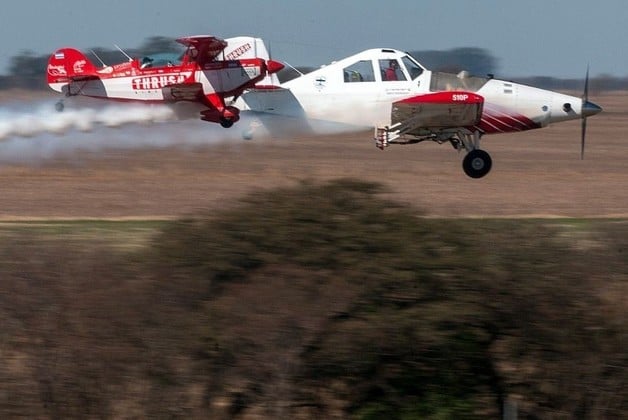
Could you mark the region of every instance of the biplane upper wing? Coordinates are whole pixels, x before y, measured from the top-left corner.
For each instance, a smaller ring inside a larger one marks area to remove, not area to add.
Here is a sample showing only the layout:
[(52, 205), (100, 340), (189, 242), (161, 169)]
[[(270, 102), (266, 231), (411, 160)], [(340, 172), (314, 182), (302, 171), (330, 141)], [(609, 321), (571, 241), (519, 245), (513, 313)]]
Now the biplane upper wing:
[(207, 35), (199, 35), (195, 36), (184, 37), (176, 39), (176, 41), (191, 49), (192, 48), (196, 50), (194, 59), (201, 65), (211, 61), (219, 55), (227, 46), (227, 42), (219, 38)]
[(445, 91), (413, 96), (392, 103), (391, 118), (392, 126), (405, 127), (401, 131), (408, 134), (413, 134), (417, 131), (434, 130), (445, 128), (456, 128), (471, 127), (477, 125), (481, 120), (484, 98), (474, 93), (465, 91)]

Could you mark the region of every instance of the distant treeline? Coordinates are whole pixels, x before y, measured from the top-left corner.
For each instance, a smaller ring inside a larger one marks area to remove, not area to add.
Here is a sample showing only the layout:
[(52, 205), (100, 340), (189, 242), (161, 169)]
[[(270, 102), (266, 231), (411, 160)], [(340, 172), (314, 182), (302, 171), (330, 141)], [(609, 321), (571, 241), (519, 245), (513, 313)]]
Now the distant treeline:
[[(410, 53), (424, 65), (431, 70), (455, 73), (465, 70), (473, 75), (482, 76), (492, 74), (500, 78), (510, 79), (507, 75), (499, 74), (498, 67), (498, 60), (487, 50), (474, 47), (463, 47), (440, 51), (434, 50), (414, 51)], [(47, 89), (45, 77), (49, 54), (37, 55), (28, 50), (12, 57), (8, 75), (0, 75), (0, 90), (12, 88), (30, 89), (34, 90)], [(159, 36), (155, 36), (146, 39), (140, 47), (125, 49), (126, 53), (133, 57), (140, 57), (161, 52), (182, 52), (182, 47), (172, 39)], [(517, 77), (514, 81), (547, 89), (558, 90), (581, 90), (583, 86), (583, 79), (567, 79), (539, 76)], [(591, 78), (590, 87), (594, 91), (624, 90), (628, 88), (628, 77), (617, 77), (609, 75), (603, 75)], [(85, 51), (92, 61), (98, 64), (100, 60), (108, 64), (121, 62), (126, 59), (119, 50), (96, 47)], [(278, 74), (281, 81), (289, 80), (298, 76), (298, 72), (287, 68)], [(317, 67), (297, 67), (298, 71), (304, 73), (314, 70)]]
[[(38, 90), (44, 89), (48, 89), (46, 81), (46, 69), (48, 60), (52, 51), (48, 54), (38, 55), (30, 51), (24, 51), (19, 54), (11, 58), (11, 62), (8, 70), (8, 75), (0, 75), (0, 90), (14, 88)], [(132, 48), (124, 49), (125, 52), (132, 57), (141, 57), (162, 52), (183, 52), (183, 47), (171, 38), (155, 36), (146, 39), (142, 45), (138, 48)], [(114, 64), (125, 61), (126, 57), (119, 50), (96, 47), (84, 51), (90, 60), (99, 65), (101, 59), (103, 63)]]

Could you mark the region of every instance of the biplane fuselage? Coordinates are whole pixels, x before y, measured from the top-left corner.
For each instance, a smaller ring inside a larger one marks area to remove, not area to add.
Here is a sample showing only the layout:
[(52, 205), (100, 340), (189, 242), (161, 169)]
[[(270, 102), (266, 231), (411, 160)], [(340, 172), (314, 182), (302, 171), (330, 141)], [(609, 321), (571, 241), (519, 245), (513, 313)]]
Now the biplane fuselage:
[(149, 57), (134, 59), (119, 64), (97, 68), (80, 52), (71, 48), (58, 49), (50, 58), (47, 69), (48, 84), (54, 90), (69, 96), (79, 95), (125, 101), (138, 101), (160, 103), (173, 103), (185, 101), (199, 104), (201, 118), (206, 121), (217, 122), (228, 128), (239, 119), (239, 108), (225, 104), (225, 98), (240, 96), (245, 89), (252, 87), (269, 75), (281, 69), (282, 64), (254, 56), (258, 48), (264, 48), (261, 40), (248, 37), (235, 38), (230, 42), (209, 36), (193, 36), (177, 39), (188, 48), (181, 56), (166, 60), (157, 61)]

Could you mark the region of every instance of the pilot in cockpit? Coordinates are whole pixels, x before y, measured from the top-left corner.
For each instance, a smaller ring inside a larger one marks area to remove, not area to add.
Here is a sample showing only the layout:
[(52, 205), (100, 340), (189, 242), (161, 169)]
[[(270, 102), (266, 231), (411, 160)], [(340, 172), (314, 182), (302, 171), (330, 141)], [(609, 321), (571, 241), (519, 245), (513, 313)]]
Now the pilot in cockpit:
[(191, 46), (185, 51), (184, 56), (185, 57), (188, 59), (185, 61), (189, 62), (195, 62), (198, 56), (198, 51), (195, 47)]
[(393, 59), (391, 59), (388, 64), (389, 64), (387, 68), (386, 68), (384, 72), (385, 80), (388, 81), (397, 81), (398, 79), (397, 75), (397, 71), (399, 67), (397, 61)]
[(154, 60), (150, 57), (147, 56), (143, 58), (141, 63), (140, 68), (143, 69), (147, 68), (152, 67), (152, 65)]
[(197, 57), (198, 57), (198, 51), (195, 47), (191, 46), (189, 46), (178, 58), (178, 62), (181, 63), (190, 63), (195, 62)]

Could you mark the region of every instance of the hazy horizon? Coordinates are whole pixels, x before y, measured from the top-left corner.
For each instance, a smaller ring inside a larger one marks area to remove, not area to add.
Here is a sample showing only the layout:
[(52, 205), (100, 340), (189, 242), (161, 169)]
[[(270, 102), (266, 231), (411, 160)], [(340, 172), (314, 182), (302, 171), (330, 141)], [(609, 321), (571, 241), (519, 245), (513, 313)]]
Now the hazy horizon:
[(70, 46), (85, 50), (94, 47), (111, 47), (115, 44), (128, 48), (139, 47), (143, 41), (152, 36), (178, 37), (185, 35), (207, 33), (224, 38), (240, 35), (259, 36), (269, 43), (274, 57), (297, 66), (318, 66), (368, 48), (387, 47), (410, 51), (423, 50), (445, 50), (462, 47), (477, 47), (489, 51), (498, 61), (498, 73), (503, 76), (542, 76), (568, 78), (582, 78), (589, 63), (592, 76), (604, 74), (615, 76), (628, 76), (628, 56), (619, 53), (628, 42), (628, 33), (624, 25), (628, 18), (628, 8), (622, 0), (605, 0), (595, 7), (582, 0), (566, 2), (532, 0), (524, 3), (493, 0), (466, 2), (449, 0), (412, 2), (396, 0), (385, 2), (340, 0), (332, 4), (298, 0), (293, 1), (267, 0), (261, 4), (240, 0), (228, 3), (203, 0), (189, 0), (176, 3), (159, 0), (146, 3), (117, 0), (102, 1), (88, 6), (77, 0), (64, 0), (63, 5), (39, 0), (24, 0), (4, 7), (0, 28), (0, 74), (7, 74), (11, 58), (25, 51), (31, 51), (38, 55), (51, 53), (59, 47)]

